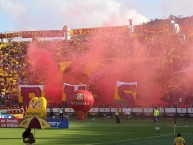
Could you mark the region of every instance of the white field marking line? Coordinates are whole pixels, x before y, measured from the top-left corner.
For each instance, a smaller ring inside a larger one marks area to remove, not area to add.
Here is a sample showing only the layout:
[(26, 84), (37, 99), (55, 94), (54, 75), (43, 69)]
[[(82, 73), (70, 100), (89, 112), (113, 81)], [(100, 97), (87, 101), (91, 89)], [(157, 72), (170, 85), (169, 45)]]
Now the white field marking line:
[(151, 138), (149, 139), (154, 138), (155, 138), (167, 136), (174, 135), (172, 134), (165, 134), (167, 135), (163, 135), (148, 137), (138, 138), (130, 139), (118, 140), (114, 141), (102, 142), (98, 143), (86, 144), (87, 145), (94, 145), (101, 144), (105, 143), (103, 144), (108, 143), (118, 142), (122, 141), (120, 142), (125, 141), (132, 141), (130, 140), (134, 141), (140, 139), (146, 139)]
[[(178, 127), (193, 127), (193, 125), (184, 125), (182, 126), (175, 126)], [(175, 127), (172, 125), (167, 125), (167, 126), (171, 127)]]

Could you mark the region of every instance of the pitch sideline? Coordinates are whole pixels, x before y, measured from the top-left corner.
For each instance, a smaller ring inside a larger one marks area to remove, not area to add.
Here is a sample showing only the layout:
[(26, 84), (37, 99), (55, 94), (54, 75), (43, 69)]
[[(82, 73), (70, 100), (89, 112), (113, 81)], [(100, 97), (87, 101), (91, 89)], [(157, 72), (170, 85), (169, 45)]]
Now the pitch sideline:
[(112, 143), (118, 142), (122, 141), (120, 142), (125, 141), (132, 141), (130, 140), (134, 141), (140, 139), (142, 139), (155, 138), (167, 136), (173, 135), (175, 134), (165, 134), (167, 135), (162, 135), (149, 137), (137, 138), (132, 139), (118, 140), (114, 141), (102, 142), (98, 143), (86, 144), (87, 145), (95, 145), (99, 144)]

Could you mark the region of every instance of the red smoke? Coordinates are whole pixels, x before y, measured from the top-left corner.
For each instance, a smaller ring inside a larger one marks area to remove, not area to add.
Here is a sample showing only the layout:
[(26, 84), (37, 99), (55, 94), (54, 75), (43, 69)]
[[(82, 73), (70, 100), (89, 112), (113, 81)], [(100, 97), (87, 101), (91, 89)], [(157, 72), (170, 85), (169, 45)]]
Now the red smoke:
[[(89, 79), (91, 84), (98, 88), (97, 89), (98, 96), (97, 100), (99, 104), (106, 104), (110, 105), (113, 104), (114, 92), (115, 94), (116, 81), (131, 82), (138, 82), (137, 95), (140, 99), (136, 101), (139, 103), (144, 104), (143, 100), (144, 101), (149, 104), (155, 103), (155, 97), (157, 104), (160, 100), (159, 88), (156, 88), (153, 81), (157, 72), (159, 66), (159, 62), (149, 62), (147, 58), (146, 50), (146, 46), (139, 42), (138, 40), (129, 38), (129, 37), (123, 34), (119, 34), (114, 36), (113, 34), (101, 34), (103, 33), (97, 35), (90, 38), (89, 43), (89, 49), (85, 53), (75, 56), (73, 60), (72, 70), (76, 70), (76, 75), (80, 74), (84, 69), (92, 68), (94, 64), (98, 63), (90, 74), (88, 74), (88, 81)], [(82, 83), (88, 83), (87, 81)], [(86, 67), (87, 68), (81, 68)]]
[[(102, 33), (90, 36), (81, 40), (78, 38), (73, 40), (73, 47), (69, 48), (72, 64), (64, 70), (63, 75), (60, 72), (56, 58), (56, 52), (55, 47), (48, 45), (42, 48), (34, 44), (31, 44), (29, 50), (29, 56), (32, 63), (32, 68), (38, 72), (39, 76), (45, 78), (45, 88), (47, 97), (57, 103), (61, 102), (62, 91), (63, 83), (78, 84), (82, 83), (87, 85), (96, 96), (95, 103), (100, 104), (112, 105), (116, 86), (116, 81), (129, 82), (138, 82), (137, 91), (137, 97), (136, 104), (145, 105), (154, 104), (176, 103), (171, 101), (171, 99), (177, 102), (179, 97), (180, 96), (184, 97), (192, 93), (191, 89), (191, 85), (193, 81), (193, 77), (191, 73), (181, 73), (181, 71), (189, 66), (192, 62), (192, 44), (187, 45), (177, 37), (173, 35), (159, 35), (153, 39), (146, 40), (144, 35), (142, 40), (137, 36), (132, 36), (128, 33)], [(65, 49), (63, 44), (59, 44)], [(63, 59), (66, 59), (65, 54)]]
[(38, 77), (36, 78), (39, 80), (43, 80), (43, 82), (42, 82), (44, 86), (46, 98), (49, 100), (49, 103), (61, 103), (63, 82), (63, 77), (58, 65), (56, 61), (55, 47), (51, 46), (50, 48), (50, 45), (45, 43), (41, 45), (43, 47), (40, 47), (40, 43), (38, 46), (35, 42), (31, 43), (29, 48), (28, 51), (28, 56), (31, 63), (31, 69), (36, 72)]

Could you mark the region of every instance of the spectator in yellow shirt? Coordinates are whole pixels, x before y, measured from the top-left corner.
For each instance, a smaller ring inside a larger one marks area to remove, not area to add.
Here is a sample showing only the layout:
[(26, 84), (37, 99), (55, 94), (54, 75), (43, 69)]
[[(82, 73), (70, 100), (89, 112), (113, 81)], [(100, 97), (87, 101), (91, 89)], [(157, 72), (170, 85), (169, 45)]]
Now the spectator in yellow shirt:
[(181, 138), (181, 134), (178, 134), (176, 138), (174, 140), (174, 145), (185, 145), (185, 140), (182, 136)]

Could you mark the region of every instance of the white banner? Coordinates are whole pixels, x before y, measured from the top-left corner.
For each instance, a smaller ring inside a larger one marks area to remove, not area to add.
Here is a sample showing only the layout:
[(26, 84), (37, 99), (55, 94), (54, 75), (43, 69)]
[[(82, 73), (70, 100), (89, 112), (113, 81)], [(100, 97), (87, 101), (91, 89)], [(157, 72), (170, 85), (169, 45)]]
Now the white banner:
[(193, 113), (193, 108), (187, 108), (188, 113)]
[(153, 113), (153, 108), (144, 108), (144, 113)]
[(141, 108), (133, 108), (133, 113), (142, 113), (143, 111), (143, 109)]
[(65, 111), (66, 113), (70, 112), (74, 112), (73, 108), (65, 108)]
[(166, 115), (171, 117), (175, 115), (177, 110), (175, 109), (177, 108), (165, 108), (165, 111)]
[(100, 107), (99, 112), (110, 112), (110, 108), (101, 108)]
[(88, 111), (94, 113), (95, 113), (99, 112), (99, 108), (92, 108)]
[(187, 113), (187, 109), (185, 108), (177, 108), (177, 113)]
[(176, 108), (165, 108), (165, 113), (176, 113)]
[(165, 108), (158, 108), (158, 109), (160, 112), (160, 114), (163, 114), (165, 112), (164, 109)]
[[(111, 112), (116, 112), (114, 111), (118, 108), (111, 108), (111, 110), (110, 108)], [(121, 112), (121, 110), (123, 109), (119, 108), (119, 112)]]
[[(124, 112), (125, 113), (127, 108), (122, 108), (122, 112)], [(132, 110), (132, 108), (128, 108), (132, 111), (130, 112), (134, 112)]]

